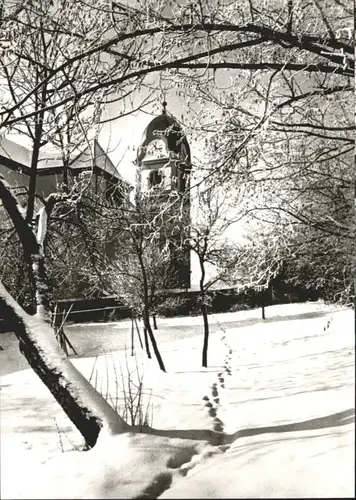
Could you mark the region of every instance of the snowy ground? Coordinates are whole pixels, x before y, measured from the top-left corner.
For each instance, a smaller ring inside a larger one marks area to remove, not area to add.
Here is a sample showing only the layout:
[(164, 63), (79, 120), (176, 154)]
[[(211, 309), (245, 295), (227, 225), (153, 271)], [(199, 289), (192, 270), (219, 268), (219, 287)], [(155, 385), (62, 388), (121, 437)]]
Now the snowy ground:
[[(260, 320), (260, 310), (214, 315), (209, 352), (209, 368), (201, 369), (202, 326), (200, 318), (159, 319), (157, 335), (168, 373), (159, 372), (155, 359), (147, 361), (136, 337), (135, 356), (126, 358), (131, 371), (135, 371), (136, 361), (144, 377), (146, 399), (143, 403), (153, 407), (153, 428), (147, 433), (130, 433), (114, 436), (103, 435), (91, 452), (69, 451), (81, 444), (81, 438), (45, 388), (18, 354), (16, 341), (11, 334), (0, 335), (1, 403), (1, 498), (124, 498), (339, 497), (354, 497), (354, 390), (354, 311), (339, 309), (317, 302), (270, 307), (266, 309), (267, 321)], [(124, 346), (130, 344), (130, 322), (105, 325), (77, 325), (67, 328), (68, 335), (82, 358), (73, 358), (73, 363), (115, 404), (122, 405), (122, 396), (117, 390), (116, 382), (126, 370)]]

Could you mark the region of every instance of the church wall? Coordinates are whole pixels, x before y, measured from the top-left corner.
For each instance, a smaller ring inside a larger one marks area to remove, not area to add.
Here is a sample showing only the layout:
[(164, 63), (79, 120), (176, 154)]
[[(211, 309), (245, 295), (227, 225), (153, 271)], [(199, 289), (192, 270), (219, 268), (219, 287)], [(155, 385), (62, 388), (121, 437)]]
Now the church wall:
[(56, 192), (57, 186), (62, 180), (62, 174), (53, 174), (51, 175), (46, 175), (44, 176), (38, 175), (36, 181), (36, 193), (41, 196), (44, 197), (53, 192)]
[(28, 185), (28, 176), (25, 174), (10, 169), (6, 166), (0, 163), (0, 174), (4, 176), (5, 180), (9, 183), (11, 187), (15, 187), (26, 186)]
[[(19, 171), (15, 171), (4, 165), (0, 163), (0, 172), (4, 177), (11, 187), (15, 188), (20, 187), (24, 187), (28, 188), (29, 182), (29, 177), (26, 173), (22, 173)], [(55, 174), (50, 175), (38, 175), (36, 183), (36, 193), (41, 196), (46, 196), (57, 189), (57, 182), (61, 182), (61, 175)]]

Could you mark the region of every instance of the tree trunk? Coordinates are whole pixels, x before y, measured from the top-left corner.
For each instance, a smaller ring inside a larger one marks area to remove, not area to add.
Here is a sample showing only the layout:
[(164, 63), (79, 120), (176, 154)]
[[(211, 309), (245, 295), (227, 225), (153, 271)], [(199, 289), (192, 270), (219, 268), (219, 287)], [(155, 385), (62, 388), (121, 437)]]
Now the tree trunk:
[[(35, 118), (34, 137), (32, 147), (32, 153), (30, 169), (30, 176), (28, 190), (26, 220), (28, 224), (33, 225), (33, 220), (35, 201), (37, 177), (37, 171), (43, 131), (43, 125), (44, 113), (43, 109), (45, 105), (46, 99), (47, 86), (44, 84), (40, 92), (41, 96), (35, 94), (36, 107), (41, 109), (40, 113)], [(41, 102), (39, 104), (36, 98), (40, 97)]]
[[(34, 344), (29, 342), (24, 342), (20, 340), (19, 345), (20, 351), (26, 358), (30, 366), (46, 386), (67, 415), (85, 439), (86, 445), (91, 448), (96, 444), (102, 425), (97, 417), (93, 416), (88, 408), (81, 407), (71, 393), (68, 387), (62, 385), (63, 383), (61, 374), (57, 373), (56, 369), (50, 369)], [(15, 334), (19, 337), (19, 330), (24, 330), (24, 324), (19, 322)]]
[(162, 371), (166, 372), (165, 366), (164, 364), (157, 345), (156, 340), (151, 327), (149, 319), (149, 313), (145, 310), (143, 316), (145, 328), (146, 329), (148, 334), (157, 360), (160, 368)]
[(147, 355), (148, 358), (151, 359), (151, 355), (149, 345), (148, 337), (147, 333), (147, 329), (144, 325), (143, 329), (144, 335), (145, 347)]
[(34, 275), (35, 295), (36, 299), (36, 315), (41, 319), (49, 324), (51, 323), (50, 310), (50, 301), (49, 288), (47, 280), (47, 274), (45, 266), (45, 261), (43, 253), (43, 248), (38, 255), (31, 256), (33, 273)]
[(134, 325), (133, 318), (132, 316), (131, 325), (131, 356), (134, 356)]
[(102, 427), (124, 431), (127, 427), (126, 424), (116, 412), (76, 369), (65, 357), (53, 337), (53, 333), (49, 325), (33, 316), (28, 315), (7, 292), (0, 282), (0, 316), (6, 319), (9, 326), (14, 332), (19, 341), (20, 351), (26, 358), (31, 367), (46, 386), (84, 438), (87, 445), (92, 448), (96, 442)]
[(35, 293), (36, 314), (50, 323), (49, 304), (49, 292), (46, 275), (44, 250), (46, 241), (48, 218), (53, 208), (56, 201), (55, 195), (50, 195), (46, 200), (45, 206), (41, 208), (37, 214), (38, 218), (37, 236), (32, 226), (32, 219), (29, 223), (23, 218), (18, 201), (9, 184), (5, 181), (4, 177), (0, 175), (0, 197), (4, 207), (13, 223), (20, 240), (23, 247), (25, 259), (29, 265), (29, 277), (31, 290)]
[(134, 318), (134, 322), (135, 322), (136, 329), (140, 344), (141, 349), (143, 349), (143, 345), (139, 329), (136, 318)]
[(35, 141), (32, 155), (30, 171), (30, 175), (28, 191), (28, 200), (26, 218), (27, 222), (32, 225), (33, 217), (34, 213), (35, 193), (36, 188), (37, 172), (37, 166), (39, 155), (39, 146), (35, 146), (38, 141)]
[(208, 344), (209, 338), (209, 328), (208, 315), (206, 303), (205, 277), (205, 258), (207, 246), (207, 241), (205, 238), (203, 248), (201, 254), (198, 254), (201, 274), (199, 282), (201, 307), (201, 311), (203, 319), (204, 329), (204, 337), (202, 355), (202, 366), (207, 367)]
[(209, 326), (207, 309), (205, 303), (203, 303), (201, 307), (202, 317), (203, 317), (204, 329), (204, 337), (202, 355), (202, 366), (207, 368), (208, 364), (207, 358), (208, 352), (209, 330)]
[(143, 260), (142, 253), (138, 251), (138, 257), (140, 264), (142, 276), (143, 284), (144, 299), (143, 312), (143, 319), (144, 327), (148, 334), (152, 344), (153, 350), (161, 370), (166, 372), (164, 364), (157, 345), (150, 323), (150, 306), (149, 308), (150, 300), (149, 302), (148, 284), (145, 266)]

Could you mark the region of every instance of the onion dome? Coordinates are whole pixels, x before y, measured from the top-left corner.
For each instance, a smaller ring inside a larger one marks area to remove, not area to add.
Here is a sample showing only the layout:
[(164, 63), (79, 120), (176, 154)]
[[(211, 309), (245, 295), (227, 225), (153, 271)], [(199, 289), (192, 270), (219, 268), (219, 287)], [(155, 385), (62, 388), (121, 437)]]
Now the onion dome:
[(167, 102), (163, 102), (163, 108), (162, 113), (151, 121), (146, 128), (143, 134), (137, 156), (137, 164), (140, 165), (145, 156), (147, 148), (150, 143), (159, 139), (165, 142), (168, 152), (174, 157), (178, 158), (183, 161), (188, 165), (190, 165), (190, 150), (188, 142), (181, 127), (174, 117), (166, 111)]

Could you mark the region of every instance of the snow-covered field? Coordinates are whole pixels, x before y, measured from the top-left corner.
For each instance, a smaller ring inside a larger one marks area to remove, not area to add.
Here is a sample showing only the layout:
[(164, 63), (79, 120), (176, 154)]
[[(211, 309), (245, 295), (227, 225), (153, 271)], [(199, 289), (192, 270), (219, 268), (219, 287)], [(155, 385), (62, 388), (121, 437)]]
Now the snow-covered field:
[(71, 359), (76, 367), (107, 397), (121, 405), (123, 400), (115, 382), (121, 383), (121, 372), (135, 371), (136, 362), (143, 375), (145, 387), (144, 406), (152, 404), (153, 422), (147, 432), (116, 435), (101, 435), (95, 448), (88, 452), (75, 451), (81, 443), (81, 437), (35, 374), (28, 370), (17, 349), (17, 343), (12, 334), (0, 335), (1, 403), (1, 498), (129, 498), (354, 497), (354, 404), (355, 398), (354, 359), (354, 311), (325, 305), (318, 302), (270, 307), (266, 309), (267, 321), (260, 320), (260, 309), (212, 316), (212, 332), (209, 349), (209, 368), (201, 368), (202, 327), (200, 318), (159, 319), (157, 335), (168, 373), (159, 372), (156, 359), (147, 360), (136, 337), (135, 356), (125, 353), (124, 346), (130, 346), (130, 322), (107, 325), (77, 325), (67, 328), (67, 333), (82, 357)]

